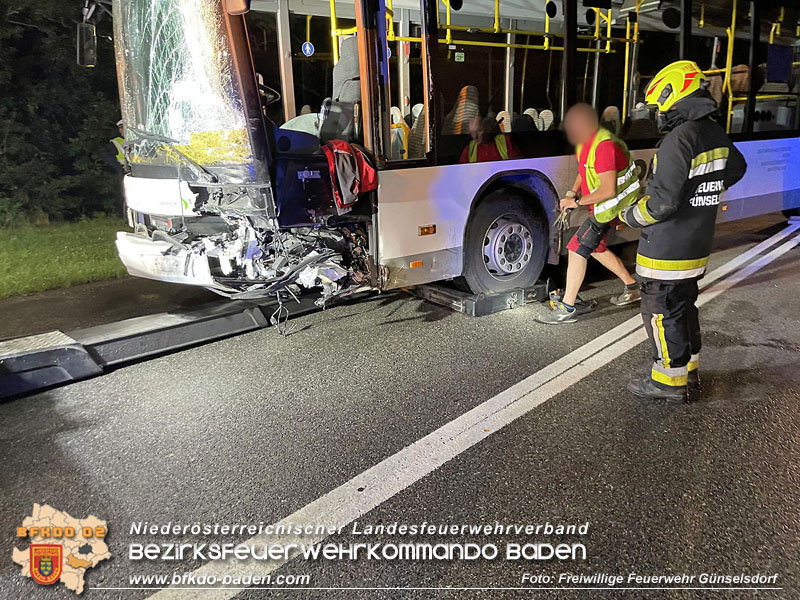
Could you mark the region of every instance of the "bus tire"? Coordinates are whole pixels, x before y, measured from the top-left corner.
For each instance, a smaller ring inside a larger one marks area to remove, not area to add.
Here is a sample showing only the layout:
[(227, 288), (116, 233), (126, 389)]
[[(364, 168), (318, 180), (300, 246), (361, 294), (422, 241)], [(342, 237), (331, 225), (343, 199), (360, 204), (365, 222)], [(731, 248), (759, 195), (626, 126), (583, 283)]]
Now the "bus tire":
[(473, 293), (488, 295), (531, 286), (536, 283), (543, 269), (549, 249), (546, 221), (530, 199), (519, 193), (499, 190), (490, 194), (478, 204), (468, 224), (465, 240), (463, 278)]

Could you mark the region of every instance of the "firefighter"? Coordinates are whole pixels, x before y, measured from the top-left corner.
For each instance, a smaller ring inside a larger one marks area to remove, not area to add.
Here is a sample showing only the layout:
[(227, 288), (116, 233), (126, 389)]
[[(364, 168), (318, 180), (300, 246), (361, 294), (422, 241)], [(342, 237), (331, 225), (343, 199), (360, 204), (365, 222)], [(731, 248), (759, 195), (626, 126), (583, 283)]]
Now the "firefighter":
[(650, 375), (631, 382), (627, 388), (636, 396), (647, 399), (686, 400), (689, 386), (699, 385), (698, 363), (701, 340), (697, 308), (698, 280), (703, 276), (712, 246), (720, 193), (742, 179), (746, 169), (745, 161), (716, 120), (718, 107), (706, 88), (706, 77), (694, 62), (683, 60), (668, 65), (654, 77), (646, 92), (645, 102), (658, 105), (659, 130), (668, 133), (661, 141), (653, 161), (645, 196), (619, 216), (629, 226), (642, 228), (638, 249), (636, 270), (641, 284), (641, 314), (650, 340), (653, 360)]
[(597, 112), (588, 104), (579, 103), (570, 108), (565, 117), (564, 125), (569, 142), (575, 146), (578, 163), (578, 175), (572, 187), (560, 201), (561, 211), (588, 205), (590, 214), (567, 245), (569, 251), (565, 291), (562, 297), (554, 297), (551, 301), (552, 310), (537, 317), (539, 321), (548, 324), (576, 323), (578, 315), (591, 311), (594, 305), (580, 301), (578, 294), (586, 273), (588, 260), (590, 255), (617, 276), (625, 286), (621, 294), (610, 299), (613, 304), (624, 305), (639, 301), (639, 287), (620, 259), (607, 248), (606, 239), (620, 211), (635, 202), (640, 190), (638, 170), (632, 160), (624, 143), (605, 128), (600, 127)]
[(120, 135), (109, 140), (104, 158), (106, 163), (113, 168), (122, 174), (126, 168), (125, 154), (123, 148), (125, 133), (124, 123), (121, 118), (116, 124)]

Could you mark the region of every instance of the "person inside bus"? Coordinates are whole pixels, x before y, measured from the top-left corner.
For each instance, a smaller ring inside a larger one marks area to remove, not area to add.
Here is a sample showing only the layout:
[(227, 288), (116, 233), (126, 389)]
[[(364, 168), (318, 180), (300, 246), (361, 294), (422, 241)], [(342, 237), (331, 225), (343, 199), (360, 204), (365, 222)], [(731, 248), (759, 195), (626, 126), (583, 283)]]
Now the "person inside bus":
[(581, 226), (568, 244), (568, 261), (566, 287), (562, 297), (551, 301), (552, 310), (537, 317), (541, 322), (549, 324), (573, 323), (579, 315), (591, 311), (594, 305), (586, 303), (576, 304), (579, 290), (585, 277), (588, 257), (592, 256), (622, 280), (625, 287), (620, 295), (610, 298), (614, 305), (626, 305), (640, 300), (638, 285), (619, 258), (607, 248), (606, 238), (620, 211), (636, 201), (640, 187), (637, 168), (631, 158), (624, 143), (606, 129), (600, 127), (597, 113), (590, 105), (580, 103), (570, 108), (565, 117), (564, 126), (569, 142), (575, 146), (578, 160), (578, 175), (572, 187), (560, 202), (561, 210), (570, 210), (582, 205), (589, 207), (590, 215)]
[(472, 139), (463, 150), (459, 162), (466, 163), (484, 162), (519, 158), (521, 154), (508, 135), (501, 132), (499, 124), (494, 117), (483, 118), (476, 116), (469, 122), (469, 132)]

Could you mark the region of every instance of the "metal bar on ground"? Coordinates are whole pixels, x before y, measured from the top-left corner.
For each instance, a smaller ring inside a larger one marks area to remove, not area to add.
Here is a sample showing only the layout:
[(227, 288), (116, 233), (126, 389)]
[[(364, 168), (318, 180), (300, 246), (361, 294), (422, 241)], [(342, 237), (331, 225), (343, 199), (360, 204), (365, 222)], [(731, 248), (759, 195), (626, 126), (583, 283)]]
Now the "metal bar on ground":
[(412, 294), (427, 301), (473, 317), (487, 316), (501, 311), (523, 307), (527, 304), (546, 300), (553, 284), (550, 278), (544, 281), (539, 281), (532, 287), (515, 289), (510, 291), (491, 295), (475, 294), (460, 291), (447, 282), (440, 282), (418, 286), (409, 290)]
[[(268, 327), (273, 324), (270, 319), (279, 304), (273, 298), (261, 302), (225, 301), (191, 309), (143, 316), (103, 325), (66, 332), (56, 331), (13, 339), (0, 342), (0, 398), (9, 398), (42, 390), (103, 374), (106, 370), (205, 343)], [(283, 303), (292, 318), (317, 310), (316, 296), (301, 297), (299, 304), (292, 299)]]

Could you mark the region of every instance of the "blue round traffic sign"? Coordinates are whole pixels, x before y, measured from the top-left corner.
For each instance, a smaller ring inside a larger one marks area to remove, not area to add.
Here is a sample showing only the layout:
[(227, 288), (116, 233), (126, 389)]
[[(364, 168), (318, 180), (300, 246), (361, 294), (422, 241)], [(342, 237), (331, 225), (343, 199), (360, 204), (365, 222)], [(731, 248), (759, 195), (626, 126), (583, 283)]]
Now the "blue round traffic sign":
[(309, 41), (307, 41), (303, 43), (302, 47), (302, 51), (304, 55), (308, 57), (312, 56), (315, 52), (315, 50), (314, 45)]

